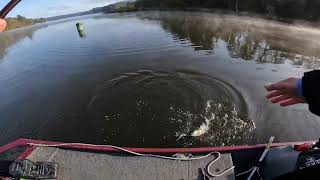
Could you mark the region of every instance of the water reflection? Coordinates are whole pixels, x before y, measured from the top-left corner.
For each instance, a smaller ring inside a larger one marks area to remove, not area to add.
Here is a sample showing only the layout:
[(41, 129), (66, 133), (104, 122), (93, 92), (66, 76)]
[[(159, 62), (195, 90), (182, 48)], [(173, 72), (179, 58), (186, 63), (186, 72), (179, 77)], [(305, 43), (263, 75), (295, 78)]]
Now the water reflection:
[(0, 60), (4, 58), (5, 57), (7, 53), (7, 49), (26, 38), (28, 38), (32, 39), (33, 37), (34, 32), (43, 27), (46, 27), (42, 25), (42, 26), (37, 25), (37, 26), (30, 27), (14, 30), (3, 33), (0, 34)]
[(189, 41), (196, 52), (202, 50), (209, 54), (215, 54), (217, 46), (226, 46), (230, 56), (234, 58), (240, 58), (244, 60), (261, 63), (283, 64), (288, 60), (292, 65), (303, 66), (306, 68), (313, 69), (320, 67), (320, 31), (299, 27), (291, 26), (270, 21), (243, 17), (229, 16), (221, 16), (209, 14), (197, 14), (177, 13), (180, 15), (169, 13), (161, 13), (157, 16), (147, 17), (141, 15), (141, 18), (151, 19), (160, 21), (162, 27), (167, 31), (171, 33), (174, 40), (184, 44)]
[[(0, 64), (0, 86), (5, 88), (0, 88), (0, 144), (6, 143), (19, 137), (66, 142), (81, 142), (97, 144), (107, 143), (122, 146), (149, 147), (160, 147), (213, 146), (264, 143), (271, 135), (278, 137), (278, 141), (297, 141), (318, 138), (319, 120), (307, 114), (307, 108), (293, 109), (280, 109), (267, 102), (263, 85), (288, 76), (298, 76), (306, 69), (292, 67), (297, 65), (312, 68), (318, 67), (318, 58), (319, 36), (317, 31), (294, 27), (287, 27), (278, 24), (258, 22), (242, 18), (193, 13), (167, 13), (149, 12), (145, 13), (117, 14), (107, 15), (102, 14), (48, 23), (48, 27), (35, 32), (37, 29), (23, 29), (0, 35), (1, 42), (1, 53), (6, 62)], [(81, 21), (85, 26), (86, 38), (80, 38), (74, 25)], [(249, 61), (260, 63), (270, 63), (262, 68), (254, 63), (238, 63)], [(276, 65), (283, 63), (293, 65), (285, 66)]]

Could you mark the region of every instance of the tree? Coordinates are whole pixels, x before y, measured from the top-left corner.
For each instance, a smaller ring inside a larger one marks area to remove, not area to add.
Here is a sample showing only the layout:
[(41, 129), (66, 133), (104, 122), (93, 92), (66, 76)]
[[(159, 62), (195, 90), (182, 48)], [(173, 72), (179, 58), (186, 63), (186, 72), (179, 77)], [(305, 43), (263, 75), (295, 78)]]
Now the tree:
[(26, 20), (27, 19), (23, 16), (19, 15), (17, 15), (17, 19), (20, 21)]

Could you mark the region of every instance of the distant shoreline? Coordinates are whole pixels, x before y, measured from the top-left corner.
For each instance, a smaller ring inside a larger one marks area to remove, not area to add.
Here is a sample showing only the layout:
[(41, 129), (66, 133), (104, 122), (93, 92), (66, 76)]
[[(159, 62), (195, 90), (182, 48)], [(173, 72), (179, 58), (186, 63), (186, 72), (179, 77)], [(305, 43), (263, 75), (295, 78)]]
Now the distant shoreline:
[(108, 14), (119, 13), (143, 12), (149, 12), (153, 11), (158, 12), (199, 12), (217, 14), (226, 15), (247, 16), (269, 20), (277, 21), (282, 23), (291, 24), (297, 24), (311, 27), (320, 28), (320, 24), (316, 22), (306, 20), (296, 19), (283, 18), (275, 16), (267, 15), (243, 11), (238, 12), (224, 9), (214, 8), (139, 8), (139, 9), (127, 11), (124, 10), (120, 11), (113, 10), (108, 12), (104, 11), (88, 11), (67, 15), (63, 15), (52, 18), (41, 18), (41, 22), (37, 19), (32, 19), (24, 18), (23, 20), (16, 18), (7, 18), (8, 26), (6, 30), (10, 30), (23, 27), (31, 26), (35, 24), (64, 19), (75, 17), (79, 17), (87, 15), (92, 15), (100, 13)]
[(227, 15), (245, 16), (249, 16), (253, 18), (259, 18), (263, 19), (276, 21), (290, 25), (294, 24), (295, 25), (301, 25), (313, 27), (318, 28), (320, 28), (320, 22), (311, 21), (307, 20), (300, 19), (284, 18), (275, 16), (267, 15), (260, 14), (251, 12), (243, 11), (238, 12), (234, 11), (216, 8), (217, 9), (211, 8), (140, 8), (139, 10), (122, 12), (101, 12), (106, 14), (119, 13), (141, 12), (148, 12), (152, 11), (159, 12), (180, 12), (178, 11), (185, 12), (199, 12), (216, 14)]

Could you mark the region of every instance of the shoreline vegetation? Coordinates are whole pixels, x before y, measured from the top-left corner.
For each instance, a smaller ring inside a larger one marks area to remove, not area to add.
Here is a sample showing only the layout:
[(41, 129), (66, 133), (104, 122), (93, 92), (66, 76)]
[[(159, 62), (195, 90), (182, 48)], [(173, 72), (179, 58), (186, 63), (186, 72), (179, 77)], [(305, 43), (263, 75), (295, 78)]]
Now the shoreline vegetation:
[(320, 20), (320, 16), (319, 12), (320, 6), (320, 0), (213, 0), (196, 0), (198, 1), (191, 0), (136, 0), (135, 5), (137, 9), (151, 8), (164, 9), (172, 9), (172, 8), (180, 10), (197, 9), (218, 9), (228, 11), (232, 11), (236, 13), (243, 12), (257, 14), (268, 17), (275, 17), (283, 19), (292, 19), (299, 20), (316, 21)]
[(20, 15), (17, 15), (17, 17), (11, 17), (5, 18), (7, 25), (6, 30), (9, 30), (24, 27), (32, 25), (39, 23), (47, 22), (45, 18), (34, 19), (30, 19)]
[(216, 1), (208, 0), (149, 0), (131, 0), (127, 1), (122, 1), (102, 7), (98, 7), (88, 11), (52, 17), (47, 18), (31, 19), (19, 15), (14, 18), (6, 18), (7, 24), (7, 30), (28, 26), (39, 23), (61, 19), (65, 18), (78, 16), (99, 13), (116, 13), (140, 11), (193, 11), (214, 13), (233, 14), (248, 16), (252, 16), (274, 20), (289, 23), (297, 22), (311, 26), (319, 26), (315, 23), (320, 21), (320, 13), (317, 12), (320, 8), (320, 1), (316, 0), (296, 0), (294, 1), (288, 0), (214, 0)]

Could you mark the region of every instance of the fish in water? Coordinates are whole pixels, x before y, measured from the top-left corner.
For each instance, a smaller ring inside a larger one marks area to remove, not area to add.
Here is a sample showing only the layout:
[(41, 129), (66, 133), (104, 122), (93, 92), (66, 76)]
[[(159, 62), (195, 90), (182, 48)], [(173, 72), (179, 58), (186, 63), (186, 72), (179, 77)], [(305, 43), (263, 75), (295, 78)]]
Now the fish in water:
[(205, 118), (205, 122), (201, 124), (199, 128), (196, 129), (189, 134), (184, 134), (186, 133), (181, 134), (176, 141), (179, 141), (181, 138), (186, 137), (199, 137), (203, 135), (208, 132), (210, 124), (210, 121), (215, 119), (215, 114), (212, 113), (210, 117), (211, 118)]
[(201, 124), (199, 128), (194, 130), (191, 134), (192, 137), (197, 137), (201, 136), (206, 133), (208, 132), (210, 124), (210, 121), (215, 119), (215, 114), (212, 113), (210, 118), (205, 118), (205, 122), (202, 124)]
[(192, 137), (198, 137), (206, 133), (209, 129), (209, 124), (210, 124), (209, 120), (206, 119), (206, 122), (202, 124), (201, 125), (198, 129), (194, 130), (191, 134)]

